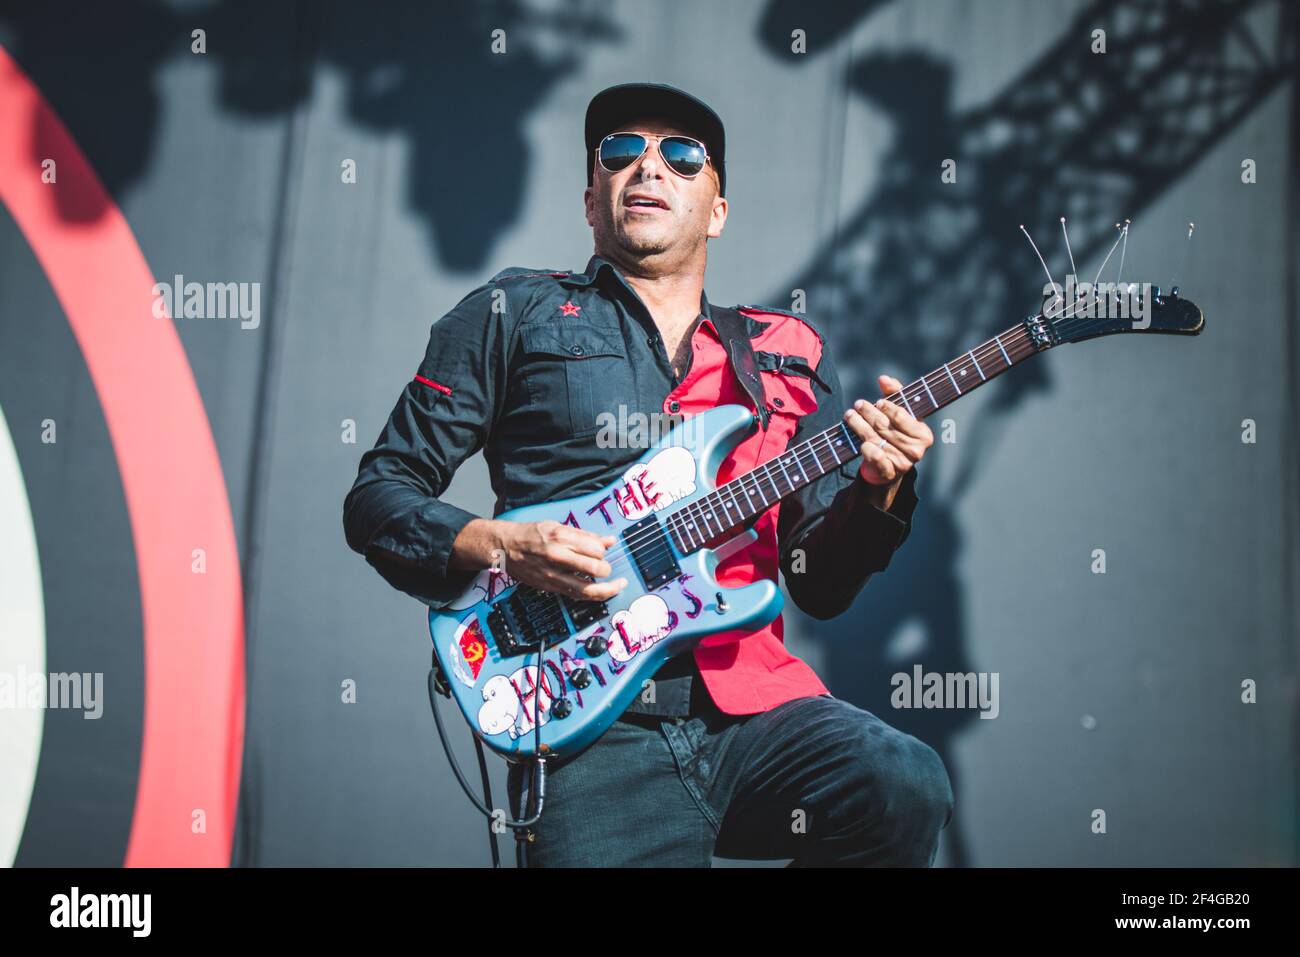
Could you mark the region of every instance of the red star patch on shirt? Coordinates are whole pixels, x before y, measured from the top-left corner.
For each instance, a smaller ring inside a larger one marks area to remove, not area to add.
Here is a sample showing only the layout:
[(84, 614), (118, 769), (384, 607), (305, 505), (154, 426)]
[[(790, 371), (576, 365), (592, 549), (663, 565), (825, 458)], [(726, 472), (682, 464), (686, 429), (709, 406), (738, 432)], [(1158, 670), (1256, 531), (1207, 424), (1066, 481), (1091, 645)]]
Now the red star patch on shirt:
[(571, 301), (566, 301), (561, 308), (562, 315), (567, 317), (576, 316), (580, 313), (580, 307), (576, 305)]

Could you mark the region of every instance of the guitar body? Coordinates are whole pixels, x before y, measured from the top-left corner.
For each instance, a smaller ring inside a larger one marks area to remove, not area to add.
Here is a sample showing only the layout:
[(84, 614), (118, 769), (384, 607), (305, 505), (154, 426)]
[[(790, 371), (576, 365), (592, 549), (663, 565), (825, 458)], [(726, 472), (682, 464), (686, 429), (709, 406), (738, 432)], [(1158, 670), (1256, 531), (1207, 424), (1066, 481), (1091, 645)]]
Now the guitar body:
[[(554, 757), (571, 756), (596, 740), (642, 691), (644, 683), (668, 657), (684, 653), (715, 632), (762, 627), (779, 616), (784, 600), (775, 582), (765, 579), (740, 587), (721, 587), (713, 576), (720, 557), (714, 549), (700, 548), (685, 554), (659, 524), (657, 514), (670, 507), (677, 512), (714, 490), (718, 466), (754, 425), (753, 413), (738, 405), (724, 405), (680, 423), (653, 446), (611, 487), (585, 495), (517, 509), (497, 517), (522, 523), (551, 519), (620, 540), (606, 553), (615, 577), (628, 578), (627, 588), (602, 606), (565, 600), (514, 582), (504, 570), (486, 569), (450, 608), (429, 613), (429, 628), (436, 653), (453, 696), (475, 733), (492, 749), (507, 756), (535, 754), (534, 707), (540, 715), (542, 753)], [(540, 676), (537, 666), (539, 644), (545, 645)], [(752, 530), (739, 533), (754, 541)]]

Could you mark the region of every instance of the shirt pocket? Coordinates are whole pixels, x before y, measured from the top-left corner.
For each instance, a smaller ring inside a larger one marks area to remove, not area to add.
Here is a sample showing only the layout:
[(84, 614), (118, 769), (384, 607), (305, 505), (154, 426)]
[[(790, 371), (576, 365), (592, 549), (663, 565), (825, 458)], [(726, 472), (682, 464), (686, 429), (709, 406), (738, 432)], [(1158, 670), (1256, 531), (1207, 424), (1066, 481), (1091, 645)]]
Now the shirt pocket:
[(544, 413), (544, 420), (558, 432), (571, 437), (589, 436), (598, 431), (597, 417), (604, 412), (618, 414), (617, 403), (628, 401), (632, 380), (627, 367), (626, 350), (620, 330), (565, 323), (548, 323), (520, 327), (520, 347), (524, 360), (521, 371), (533, 406)]
[(798, 427), (801, 418), (818, 410), (818, 400), (810, 380), (802, 376), (778, 372), (759, 371), (765, 394), (765, 402), (768, 413), (768, 425), (759, 452), (759, 462), (773, 458), (785, 450)]

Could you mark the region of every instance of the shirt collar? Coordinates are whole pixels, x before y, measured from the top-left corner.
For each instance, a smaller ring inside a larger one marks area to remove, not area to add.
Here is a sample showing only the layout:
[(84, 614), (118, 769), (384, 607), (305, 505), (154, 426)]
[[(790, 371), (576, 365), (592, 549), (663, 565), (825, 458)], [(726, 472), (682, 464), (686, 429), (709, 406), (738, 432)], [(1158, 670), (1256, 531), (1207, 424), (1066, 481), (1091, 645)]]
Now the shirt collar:
[[(572, 273), (559, 281), (563, 283), (579, 286), (589, 286), (595, 283), (602, 269), (607, 269), (628, 292), (635, 296), (635, 292), (626, 281), (616, 265), (598, 254), (592, 254), (584, 271), (579, 273)], [(716, 334), (709, 302), (702, 288), (700, 300), (700, 311), (702, 318), (702, 324), (706, 325)]]

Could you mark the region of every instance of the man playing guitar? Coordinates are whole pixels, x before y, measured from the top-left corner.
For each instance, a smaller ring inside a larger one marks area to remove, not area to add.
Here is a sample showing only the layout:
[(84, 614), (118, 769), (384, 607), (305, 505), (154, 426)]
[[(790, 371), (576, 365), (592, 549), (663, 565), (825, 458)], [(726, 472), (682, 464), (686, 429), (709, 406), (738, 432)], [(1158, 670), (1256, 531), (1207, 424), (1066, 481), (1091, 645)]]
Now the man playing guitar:
[[(624, 84), (593, 97), (586, 114), (586, 211), (595, 253), (582, 273), (509, 268), (472, 292), (432, 328), (426, 355), (373, 448), (364, 455), (343, 513), (348, 542), (394, 586), (437, 609), (452, 601), (485, 568), (504, 567), (514, 580), (577, 599), (605, 602), (628, 585), (605, 559), (616, 539), (556, 521), (522, 523), (479, 517), (439, 500), (460, 464), (482, 448), (498, 498), (495, 513), (606, 487), (645, 451), (643, 444), (609, 439), (608, 423), (640, 416), (688, 417), (730, 401), (755, 409), (757, 428), (725, 459), (717, 477), (724, 482), (843, 418), (861, 444), (862, 459), (830, 472), (763, 514), (752, 526), (758, 541), (727, 556), (716, 572), (719, 583), (740, 584), (784, 573), (790, 596), (804, 612), (823, 620), (844, 612), (873, 572), (883, 570), (907, 536), (915, 504), (915, 465), (934, 441), (930, 428), (890, 401), (845, 403), (824, 334), (803, 316), (763, 307), (723, 308), (709, 304), (703, 290), (708, 239), (721, 237), (727, 218), (724, 127), (715, 112), (690, 94), (659, 84)], [(529, 866), (708, 866), (712, 858), (790, 858), (795, 865), (931, 865), (954, 802), (946, 769), (934, 749), (829, 693), (812, 669), (785, 649), (780, 618), (761, 630), (716, 634), (662, 666), (632, 706), (593, 744), (572, 758), (551, 762), (544, 814), (530, 835)], [(530, 802), (521, 765), (511, 764), (508, 787), (515, 814), (523, 816)], [(903, 383), (880, 375), (882, 394), (898, 392)]]

